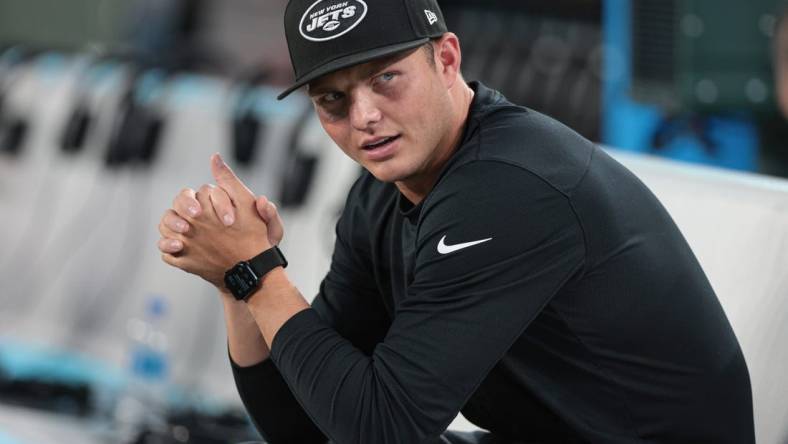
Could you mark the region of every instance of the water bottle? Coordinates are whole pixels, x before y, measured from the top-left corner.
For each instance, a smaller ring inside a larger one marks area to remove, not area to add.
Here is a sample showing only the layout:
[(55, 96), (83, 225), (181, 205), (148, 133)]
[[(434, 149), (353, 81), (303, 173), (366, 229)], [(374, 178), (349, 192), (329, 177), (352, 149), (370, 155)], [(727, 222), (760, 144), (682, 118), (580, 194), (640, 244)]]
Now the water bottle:
[(167, 400), (166, 396), (168, 376), (167, 339), (163, 331), (167, 315), (167, 306), (164, 298), (155, 294), (147, 299), (142, 316), (130, 318), (127, 323), (128, 345), (128, 379), (126, 389), (115, 406), (115, 418), (119, 442), (136, 442), (139, 430), (154, 430), (166, 427)]
[(130, 361), (132, 376), (149, 385), (161, 385), (167, 382), (167, 339), (162, 330), (166, 316), (166, 304), (162, 296), (152, 296), (147, 302), (143, 319), (133, 318), (129, 320), (127, 331), (131, 340)]

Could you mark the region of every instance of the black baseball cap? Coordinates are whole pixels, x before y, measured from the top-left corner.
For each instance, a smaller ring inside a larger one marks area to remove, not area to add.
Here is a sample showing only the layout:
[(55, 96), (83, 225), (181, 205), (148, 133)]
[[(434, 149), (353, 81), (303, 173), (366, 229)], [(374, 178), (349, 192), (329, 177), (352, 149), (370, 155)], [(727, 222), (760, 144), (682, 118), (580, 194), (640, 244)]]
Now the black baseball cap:
[(296, 82), (278, 96), (279, 101), (298, 88), (321, 76), (355, 65), (419, 46), (434, 38), (442, 36), (447, 30), (443, 16), (436, 0), (291, 0), (287, 6), (284, 19), (285, 32)]

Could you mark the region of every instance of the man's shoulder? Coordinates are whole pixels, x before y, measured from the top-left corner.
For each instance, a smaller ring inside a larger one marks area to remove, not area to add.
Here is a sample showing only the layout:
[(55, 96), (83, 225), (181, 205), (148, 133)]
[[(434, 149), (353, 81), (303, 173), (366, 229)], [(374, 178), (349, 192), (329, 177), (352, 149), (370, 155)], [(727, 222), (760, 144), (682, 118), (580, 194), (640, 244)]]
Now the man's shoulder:
[(511, 103), (502, 94), (480, 85), (483, 96), (487, 98), (482, 105), (473, 110), (469, 118), (467, 136), (455, 162), (458, 166), (475, 161), (497, 161), (519, 167), (540, 177), (562, 191), (569, 192), (583, 176), (588, 166), (595, 147), (593, 143), (562, 123), (548, 116), (531, 109)]
[(560, 190), (568, 193), (581, 180), (587, 169), (595, 147), (593, 143), (560, 122), (539, 112), (522, 107), (508, 107), (487, 116), (480, 122), (475, 160), (499, 161), (517, 166), (540, 177)]

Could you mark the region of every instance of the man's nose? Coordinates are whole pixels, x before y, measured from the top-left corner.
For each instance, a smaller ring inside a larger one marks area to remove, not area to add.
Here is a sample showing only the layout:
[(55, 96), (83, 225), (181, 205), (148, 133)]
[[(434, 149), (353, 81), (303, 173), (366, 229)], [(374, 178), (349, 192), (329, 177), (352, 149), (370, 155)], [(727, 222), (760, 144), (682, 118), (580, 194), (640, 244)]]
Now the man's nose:
[(381, 112), (372, 96), (365, 92), (359, 92), (354, 95), (349, 112), (351, 123), (355, 129), (362, 131), (369, 131), (374, 129), (374, 125), (380, 121), (382, 116)]

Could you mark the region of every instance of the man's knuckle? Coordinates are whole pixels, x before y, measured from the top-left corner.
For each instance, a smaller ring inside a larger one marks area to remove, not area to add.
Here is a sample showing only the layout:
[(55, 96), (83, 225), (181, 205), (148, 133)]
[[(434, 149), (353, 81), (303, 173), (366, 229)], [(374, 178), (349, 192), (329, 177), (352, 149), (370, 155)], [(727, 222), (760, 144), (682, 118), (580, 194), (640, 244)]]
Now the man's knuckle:
[(167, 219), (169, 220), (164, 221), (164, 227), (167, 231), (170, 236), (165, 236), (168, 237), (172, 237), (175, 235), (179, 234), (181, 230), (178, 229), (178, 226), (176, 220), (171, 219)]
[(181, 231), (180, 228), (180, 218), (179, 218), (171, 216), (165, 220), (165, 225), (169, 228), (174, 231)]
[(226, 194), (222, 192), (223, 191), (219, 188), (214, 188), (213, 190), (212, 188), (210, 195), (212, 200), (219, 202), (223, 202), (225, 199)]

